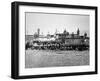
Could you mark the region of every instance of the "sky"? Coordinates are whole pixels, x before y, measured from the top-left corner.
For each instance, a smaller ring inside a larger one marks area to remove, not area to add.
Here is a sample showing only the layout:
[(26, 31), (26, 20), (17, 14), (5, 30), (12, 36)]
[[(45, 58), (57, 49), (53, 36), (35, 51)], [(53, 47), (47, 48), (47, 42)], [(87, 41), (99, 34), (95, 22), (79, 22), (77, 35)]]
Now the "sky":
[(84, 15), (80, 14), (82, 15), (76, 14), (60, 14), (56, 13), (58, 14), (54, 13), (55, 14), (47, 13), (33, 12), (29, 13), (31, 12), (26, 12), (25, 15), (26, 19), (25, 20), (26, 25), (25, 23), (26, 29), (26, 35), (32, 35), (36, 32), (37, 32), (38, 27), (40, 30), (40, 34), (47, 35), (48, 33), (50, 34), (54, 34), (56, 30), (58, 33), (62, 33), (64, 30), (65, 29), (70, 33), (74, 32), (75, 34), (78, 28), (80, 29), (80, 34), (83, 35), (84, 35), (85, 31), (88, 35), (89, 37), (89, 15)]

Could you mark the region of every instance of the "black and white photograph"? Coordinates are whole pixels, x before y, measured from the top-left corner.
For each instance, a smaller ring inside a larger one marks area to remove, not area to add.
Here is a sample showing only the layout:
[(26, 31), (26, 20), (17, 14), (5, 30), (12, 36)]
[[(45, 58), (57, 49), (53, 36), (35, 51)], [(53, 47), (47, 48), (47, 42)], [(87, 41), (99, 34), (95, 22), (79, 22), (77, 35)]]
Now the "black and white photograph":
[(34, 78), (50, 77), (63, 76), (81, 75), (92, 74), (97, 74), (97, 7), (95, 6), (74, 5), (55, 4), (41, 3), (21, 2), (13, 2), (12, 5), (12, 50), (11, 63), (12, 67), (11, 72), (11, 77), (15, 79)]
[(39, 12), (41, 13), (33, 12), (26, 12), (25, 15), (26, 29), (25, 36), (25, 68), (34, 68), (51, 67), (68, 66), (85, 66), (89, 65), (89, 55), (90, 57), (89, 50), (89, 38), (90, 38), (89, 34), (90, 30), (89, 32), (90, 24), (89, 26), (90, 19), (89, 15), (75, 14), (67, 14), (53, 13), (55, 14), (49, 13), (45, 13)]

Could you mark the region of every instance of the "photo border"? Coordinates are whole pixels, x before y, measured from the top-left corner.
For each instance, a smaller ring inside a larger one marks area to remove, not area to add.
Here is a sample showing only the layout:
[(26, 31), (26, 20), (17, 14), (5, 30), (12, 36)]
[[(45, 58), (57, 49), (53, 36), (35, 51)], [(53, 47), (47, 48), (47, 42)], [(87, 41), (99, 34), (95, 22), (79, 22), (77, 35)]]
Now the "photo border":
[[(12, 14), (11, 21), (12, 19), (11, 24), (12, 22), (11, 26), (12, 24), (11, 33), (11, 48), (12, 46), (11, 53), (11, 77), (14, 79), (19, 79), (32, 78), (36, 78), (51, 77), (65, 76), (80, 75), (84, 75), (93, 74), (97, 74), (98, 70), (97, 69), (97, 59), (98, 61), (97, 56), (98, 58), (97, 53), (98, 50), (97, 45), (98, 44), (97, 41), (98, 43), (97, 38), (97, 23), (98, 25), (97, 21), (98, 23), (97, 19), (97, 15), (98, 11), (96, 6), (89, 6), (73, 5), (55, 4), (43, 3), (39, 3), (23, 2), (12, 2), (11, 11), (12, 9), (11, 14)], [(95, 10), (95, 71), (83, 72), (67, 73), (51, 74), (35, 75), (30, 75), (20, 76), (19, 73), (19, 7), (20, 5), (27, 6), (35, 6), (46, 7), (50, 7), (63, 8), (67, 8), (80, 9), (84, 9)]]

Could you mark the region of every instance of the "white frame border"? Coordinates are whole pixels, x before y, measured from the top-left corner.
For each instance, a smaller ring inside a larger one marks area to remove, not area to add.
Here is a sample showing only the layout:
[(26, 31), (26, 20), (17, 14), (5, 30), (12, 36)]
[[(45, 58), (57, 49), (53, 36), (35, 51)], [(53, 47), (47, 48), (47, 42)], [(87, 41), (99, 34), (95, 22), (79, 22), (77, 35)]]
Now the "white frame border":
[[(95, 10), (79, 9), (65, 8), (61, 8), (47, 7), (27, 6), (21, 6), (23, 5), (19, 6), (19, 74), (20, 76), (27, 75), (33, 75), (48, 74), (63, 73), (67, 73), (82, 72), (88, 72), (95, 71)], [(65, 67), (60, 67), (44, 68), (37, 68), (29, 69), (25, 69), (25, 12), (38, 12), (53, 13), (57, 13), (61, 12), (59, 13), (74, 14), (79, 14), (90, 15), (90, 65), (88, 66), (79, 66), (67, 67), (69, 66)]]

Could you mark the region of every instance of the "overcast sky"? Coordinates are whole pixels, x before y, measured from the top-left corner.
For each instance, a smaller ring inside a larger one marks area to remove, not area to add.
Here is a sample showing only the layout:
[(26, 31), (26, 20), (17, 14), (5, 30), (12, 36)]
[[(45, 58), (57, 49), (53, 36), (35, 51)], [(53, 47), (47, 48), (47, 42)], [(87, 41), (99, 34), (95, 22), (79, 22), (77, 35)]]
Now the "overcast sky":
[(48, 34), (49, 31), (49, 34), (54, 34), (57, 28), (57, 30), (60, 34), (61, 33), (65, 30), (64, 29), (70, 33), (74, 32), (75, 34), (76, 32), (79, 27), (81, 35), (83, 35), (85, 31), (88, 35), (89, 37), (89, 16), (87, 15), (80, 15), (76, 14), (78, 15), (72, 14), (52, 14), (48, 13), (50, 14), (44, 13), (36, 13), (32, 12), (34, 13), (29, 13), (27, 12), (25, 16), (26, 16), (26, 35), (33, 35), (36, 31), (37, 33), (37, 29), (40, 28), (40, 34), (44, 33), (43, 34), (45, 35)]

